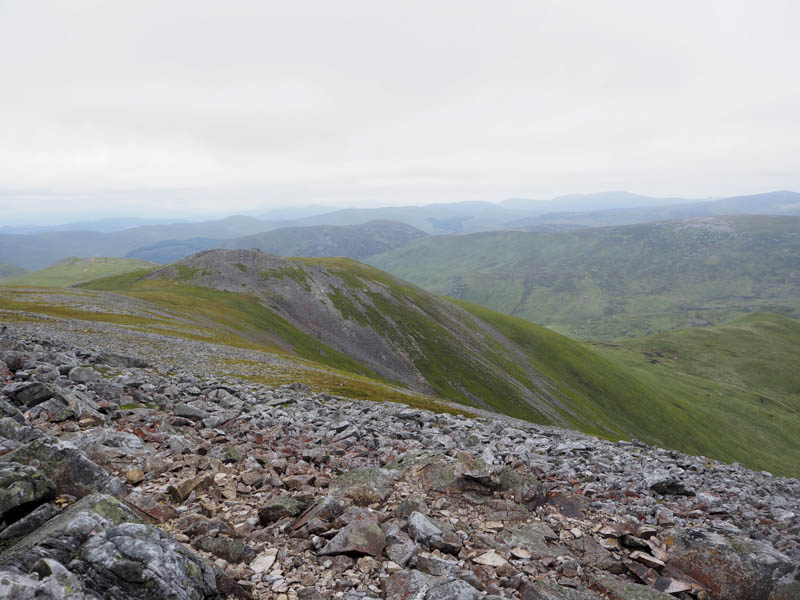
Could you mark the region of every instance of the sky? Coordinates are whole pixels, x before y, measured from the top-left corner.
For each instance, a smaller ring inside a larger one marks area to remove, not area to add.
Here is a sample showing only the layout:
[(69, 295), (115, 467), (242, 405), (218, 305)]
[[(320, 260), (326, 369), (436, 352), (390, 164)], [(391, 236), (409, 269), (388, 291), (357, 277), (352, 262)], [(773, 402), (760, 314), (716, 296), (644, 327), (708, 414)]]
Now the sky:
[(794, 0), (607, 1), (486, 0), (221, 1), (0, 0), (0, 225), (123, 215), (175, 217), (267, 211), (274, 206), (375, 206), (527, 197), (546, 200), (561, 194), (621, 189), (656, 196), (714, 197), (800, 187), (800, 4)]

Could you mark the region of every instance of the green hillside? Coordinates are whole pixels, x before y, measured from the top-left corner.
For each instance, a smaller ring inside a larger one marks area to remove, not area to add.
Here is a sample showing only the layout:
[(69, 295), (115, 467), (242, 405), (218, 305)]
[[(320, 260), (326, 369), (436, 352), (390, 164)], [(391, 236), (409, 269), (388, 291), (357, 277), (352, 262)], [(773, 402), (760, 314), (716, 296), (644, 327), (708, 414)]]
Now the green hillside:
[(732, 217), (708, 217), (646, 224), (548, 233), (513, 231), (491, 232), (461, 236), (435, 236), (412, 243), (409, 247), (368, 258), (367, 262), (437, 293), (450, 295), (540, 323), (572, 336), (600, 339), (635, 337), (691, 326), (722, 323), (754, 311), (766, 311), (789, 315), (800, 315), (800, 217), (736, 216)]
[[(371, 399), (396, 398), (402, 388), (420, 398), (436, 396), (472, 407), (482, 407), (546, 424), (559, 424), (616, 439), (635, 437), (653, 444), (732, 461), (786, 475), (800, 475), (796, 458), (800, 453), (800, 394), (793, 371), (800, 346), (800, 324), (779, 315), (753, 315), (720, 328), (694, 329), (613, 344), (589, 344), (570, 339), (546, 328), (463, 301), (445, 301), (372, 268), (347, 259), (281, 259), (258, 253), (213, 251), (177, 265), (92, 282), (84, 287), (127, 294), (203, 327), (204, 335), (218, 342), (259, 347), (319, 368), (301, 379), (324, 389), (341, 390)], [(371, 355), (366, 357), (342, 339), (358, 335), (360, 326), (377, 336), (359, 338), (355, 346), (366, 345)], [(281, 380), (270, 367), (260, 377), (281, 383), (297, 379), (296, 372)], [(321, 298), (315, 308), (309, 298)]]
[(4, 263), (0, 262), (0, 280), (6, 279), (11, 277), (15, 277), (26, 273), (25, 269), (12, 264)]
[(116, 275), (155, 266), (151, 263), (136, 259), (112, 258), (104, 257), (82, 258), (71, 257), (61, 260), (46, 268), (3, 280), (0, 285), (19, 286), (67, 287), (104, 277)]

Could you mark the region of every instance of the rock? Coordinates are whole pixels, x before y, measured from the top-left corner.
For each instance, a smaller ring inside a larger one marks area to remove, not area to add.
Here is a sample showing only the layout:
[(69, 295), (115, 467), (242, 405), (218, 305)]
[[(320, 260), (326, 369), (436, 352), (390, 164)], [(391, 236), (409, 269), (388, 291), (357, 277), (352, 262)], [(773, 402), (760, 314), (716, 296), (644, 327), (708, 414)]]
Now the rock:
[(545, 486), (535, 477), (528, 474), (522, 473), (517, 470), (505, 467), (497, 475), (499, 491), (506, 492), (516, 502), (523, 505), (530, 510), (535, 510), (536, 508), (545, 504), (547, 500), (547, 491)]
[(0, 463), (0, 521), (8, 525), (13, 523), (28, 514), (41, 505), (55, 499), (57, 490), (53, 482), (33, 467), (23, 465), (13, 462)]
[(662, 534), (668, 545), (668, 564), (678, 568), (709, 589), (711, 594), (729, 600), (768, 600), (776, 579), (789, 572), (796, 566), (791, 560), (767, 543), (741, 537), (731, 536), (715, 532), (702, 532), (691, 530), (671, 529)]
[(56, 389), (44, 383), (38, 382), (26, 382), (12, 384), (4, 389), (6, 396), (19, 406), (23, 406), (29, 408), (33, 407), (55, 396), (60, 395)]
[(413, 512), (408, 519), (408, 532), (412, 539), (420, 543), (426, 543), (434, 536), (441, 536), (443, 531), (436, 522), (419, 512)]
[(71, 381), (81, 383), (87, 383), (100, 381), (101, 377), (93, 368), (89, 367), (76, 366), (69, 371), (68, 376)]
[(560, 538), (546, 524), (539, 522), (534, 522), (529, 524), (502, 531), (497, 538), (509, 547), (520, 547), (530, 552), (534, 559), (551, 558), (570, 554), (566, 548), (554, 542)]
[(330, 488), (332, 494), (345, 496), (351, 499), (358, 505), (366, 505), (379, 502), (384, 502), (392, 492), (395, 480), (399, 475), (397, 471), (388, 469), (370, 467), (351, 470), (340, 475), (331, 481)]
[(605, 593), (607, 598), (611, 600), (675, 600), (674, 596), (660, 592), (648, 586), (609, 578), (598, 578), (593, 581), (599, 590)]
[(79, 498), (103, 488), (111, 479), (107, 472), (100, 466), (88, 459), (84, 453), (69, 444), (50, 439), (43, 438), (35, 440), (20, 447), (0, 458), (0, 462), (15, 462), (35, 465), (39, 472), (55, 484), (59, 494), (68, 494)]
[(11, 600), (84, 600), (88, 598), (79, 579), (58, 562), (49, 559), (45, 559), (36, 564), (30, 576), (0, 569), (0, 598)]
[(178, 403), (175, 407), (175, 414), (180, 417), (197, 420), (201, 420), (206, 418), (210, 415), (208, 412), (200, 408), (195, 407), (185, 403)]
[(367, 555), (380, 558), (386, 544), (386, 538), (379, 524), (375, 521), (367, 519), (350, 521), (320, 552), (321, 556), (342, 554), (353, 555)]
[(210, 597), (217, 591), (213, 572), (188, 549), (157, 528), (141, 523), (136, 515), (112, 496), (97, 494), (90, 494), (5, 551), (0, 557), (0, 563), (14, 567), (24, 573), (29, 573), (44, 561), (51, 561), (69, 565), (69, 570), (80, 575), (80, 580), (86, 589), (105, 597), (121, 600), (134, 600), (142, 597), (142, 591), (147, 590), (147, 598), (170, 600), (199, 600)]
[(417, 555), (417, 569), (425, 573), (435, 576), (455, 577), (461, 569), (458, 563), (454, 561), (448, 560), (427, 552), (422, 552)]
[(232, 539), (226, 536), (221, 535), (216, 537), (205, 536), (201, 536), (192, 541), (192, 546), (201, 550), (208, 552), (233, 564), (244, 562), (249, 562), (255, 558), (256, 554), (252, 547), (241, 541)]
[(574, 589), (562, 586), (554, 583), (542, 581), (537, 581), (524, 584), (520, 591), (521, 600), (599, 600), (597, 595), (590, 591), (585, 589)]
[(269, 571), (274, 563), (278, 552), (276, 548), (272, 548), (265, 551), (260, 554), (251, 562), (250, 567), (255, 573), (263, 573)]
[(663, 495), (677, 495), (694, 496), (695, 492), (686, 486), (680, 481), (671, 475), (661, 472), (656, 472), (645, 477), (644, 482), (648, 488), (656, 493)]
[(421, 600), (425, 598), (427, 593), (443, 581), (442, 580), (415, 570), (403, 570), (391, 574), (384, 582), (384, 588), (385, 600)]
[(262, 526), (264, 526), (284, 518), (298, 516), (302, 509), (302, 503), (297, 499), (288, 495), (282, 495), (271, 499), (264, 507), (259, 510), (259, 520)]
[(211, 475), (207, 474), (201, 474), (194, 477), (181, 480), (177, 484), (168, 486), (167, 491), (174, 502), (181, 503), (185, 501), (193, 491), (201, 491), (209, 488), (213, 483), (213, 479)]
[(425, 596), (425, 600), (479, 600), (483, 595), (476, 589), (464, 581), (456, 580), (440, 584), (431, 589)]
[(142, 590), (146, 588), (148, 598), (168, 600), (175, 598), (198, 600), (214, 596), (216, 592), (216, 581), (212, 570), (184, 545), (174, 541), (165, 533), (155, 527), (136, 523), (124, 523), (94, 535), (81, 547), (77, 560), (85, 564), (85, 572), (88, 579), (97, 590), (118, 598), (140, 598)]
[[(25, 516), (14, 522), (0, 532), (0, 540), (9, 540), (27, 535), (43, 525), (49, 520), (59, 514), (59, 509), (53, 504), (49, 502), (41, 505)], [(1, 496), (3, 491), (0, 491)]]
[(496, 552), (494, 549), (484, 554), (478, 556), (472, 559), (476, 564), (484, 565), (494, 567), (496, 568), (504, 566), (508, 564), (507, 560)]

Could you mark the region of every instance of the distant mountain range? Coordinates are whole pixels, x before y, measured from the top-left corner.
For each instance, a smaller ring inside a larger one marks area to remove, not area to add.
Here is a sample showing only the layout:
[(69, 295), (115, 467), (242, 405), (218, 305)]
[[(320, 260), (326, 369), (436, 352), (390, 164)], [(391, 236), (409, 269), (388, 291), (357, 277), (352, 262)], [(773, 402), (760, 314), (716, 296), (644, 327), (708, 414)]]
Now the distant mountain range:
[(139, 258), (165, 264), (179, 260), (194, 252), (213, 248), (234, 249), (256, 249), (277, 255), (314, 257), (325, 256), (341, 256), (359, 259), (407, 245), (411, 241), (425, 237), (425, 233), (407, 224), (390, 221), (372, 221), (363, 224), (347, 226), (315, 226), (282, 228), (228, 240), (219, 240), (208, 238), (195, 238), (188, 240), (169, 240), (135, 250), (127, 255), (131, 258)]
[[(793, 192), (778, 192), (705, 201), (693, 201), (677, 198), (654, 198), (622, 192), (608, 192), (601, 194), (563, 196), (549, 202), (521, 199), (510, 199), (499, 204), (484, 202), (466, 202), (419, 206), (345, 209), (289, 220), (265, 220), (244, 216), (235, 216), (220, 220), (192, 223), (151, 224), (110, 231), (108, 228), (134, 224), (131, 220), (122, 219), (76, 224), (30, 234), (0, 234), (0, 261), (28, 269), (39, 269), (67, 256), (126, 256), (173, 261), (194, 251), (227, 244), (232, 239), (292, 227), (295, 233), (280, 234), (293, 241), (296, 236), (322, 234), (322, 230), (298, 235), (298, 227), (356, 226), (373, 221), (394, 221), (411, 226), (425, 233), (437, 235), (495, 230), (522, 229), (549, 231), (650, 222), (659, 220), (730, 214), (800, 215), (800, 194)], [(273, 217), (317, 212), (319, 206), (285, 213), (274, 213)], [(292, 241), (289, 246), (303, 250), (303, 243)], [(81, 227), (81, 230), (59, 230), (63, 227)], [(333, 243), (330, 252), (339, 251)]]
[(434, 292), (457, 297), (544, 324), (574, 336), (589, 338), (611, 338), (640, 336), (692, 325), (719, 323), (756, 310), (800, 316), (800, 216), (742, 216), (704, 217), (615, 227), (591, 228), (551, 233), (518, 231), (497, 231), (458, 236), (430, 236), (393, 251), (367, 258), (367, 262)]

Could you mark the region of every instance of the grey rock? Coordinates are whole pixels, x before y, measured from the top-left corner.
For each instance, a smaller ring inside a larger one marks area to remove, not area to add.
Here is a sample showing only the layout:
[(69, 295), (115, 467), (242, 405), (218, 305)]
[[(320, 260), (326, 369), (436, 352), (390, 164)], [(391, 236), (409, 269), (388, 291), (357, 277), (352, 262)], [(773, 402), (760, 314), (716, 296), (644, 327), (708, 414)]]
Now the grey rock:
[(8, 525), (25, 516), (39, 506), (54, 499), (56, 495), (56, 485), (48, 478), (34, 467), (21, 465), (15, 462), (0, 462), (0, 521)]
[(441, 536), (443, 529), (433, 520), (419, 512), (413, 512), (408, 519), (408, 532), (412, 539), (419, 543), (426, 543), (434, 536)]
[(21, 446), (10, 453), (0, 457), (0, 462), (14, 462), (35, 465), (41, 474), (54, 482), (59, 493), (72, 495), (79, 498), (99, 489), (109, 481), (110, 477), (104, 469), (92, 461), (81, 451), (69, 444), (47, 438), (42, 438)]
[(79, 383), (85, 383), (96, 382), (101, 379), (100, 374), (90, 367), (76, 366), (69, 371), (68, 376), (71, 381)]
[(59, 509), (53, 504), (49, 502), (41, 505), (28, 514), (11, 524), (0, 532), (0, 540), (10, 540), (16, 538), (22, 537), (31, 533), (43, 525), (52, 518), (59, 514)]

